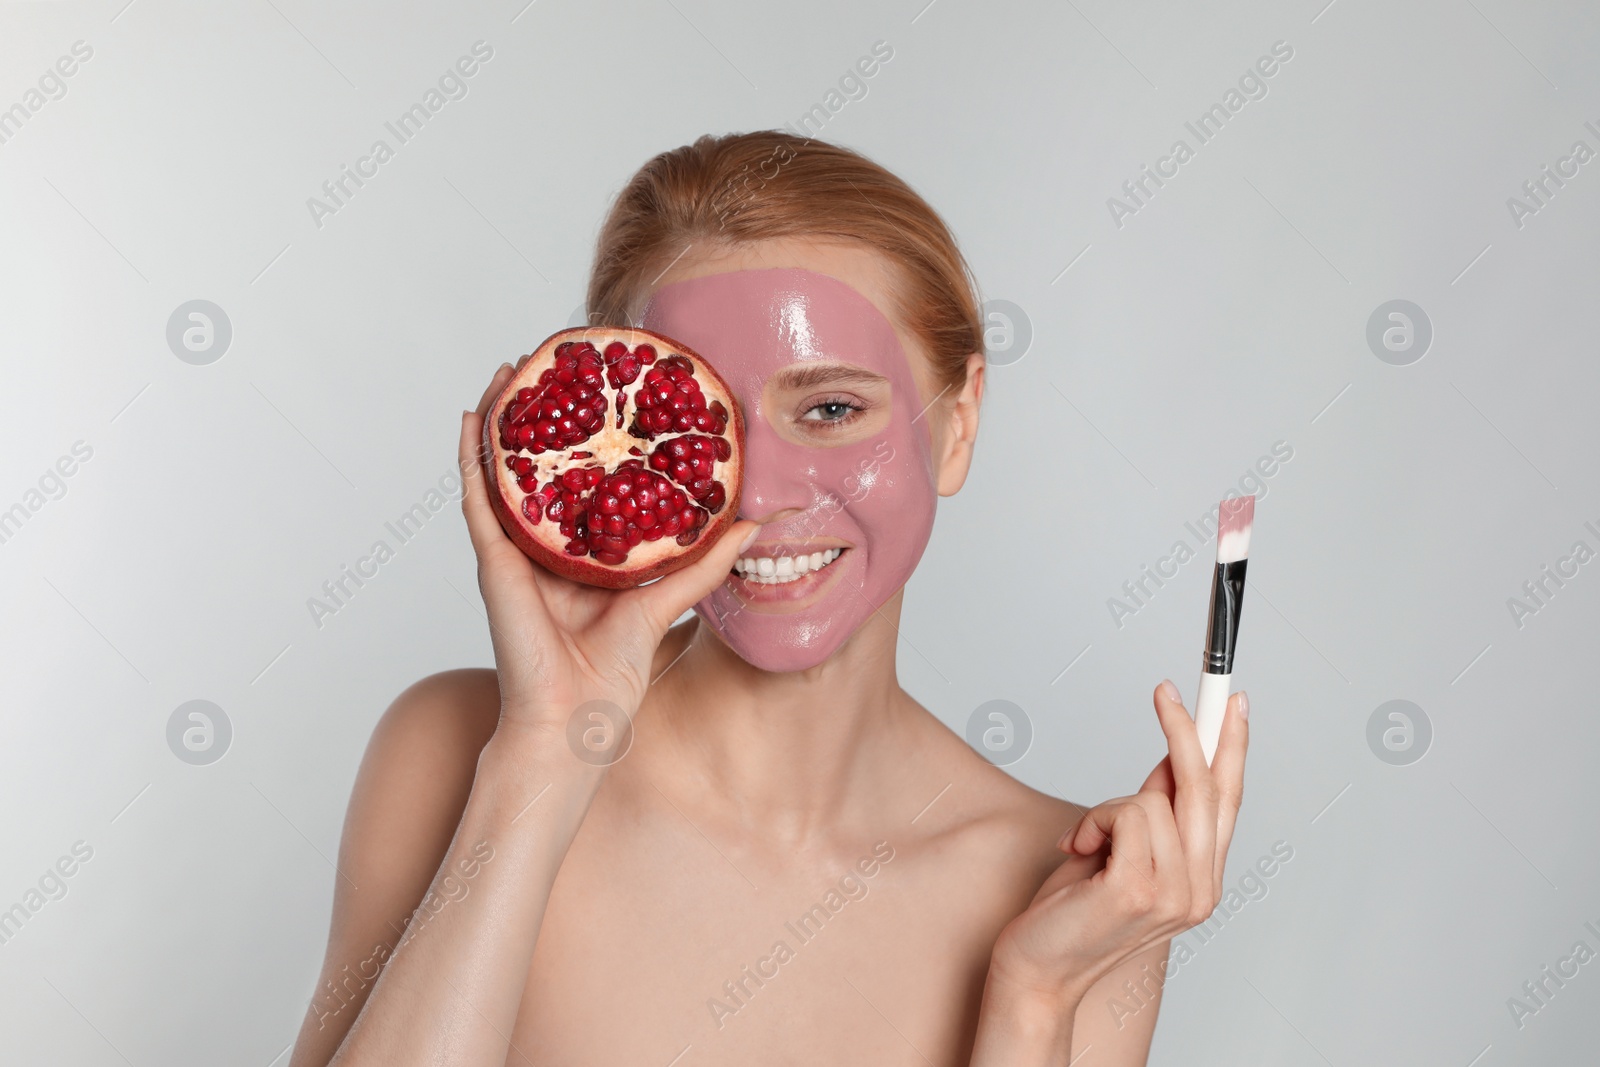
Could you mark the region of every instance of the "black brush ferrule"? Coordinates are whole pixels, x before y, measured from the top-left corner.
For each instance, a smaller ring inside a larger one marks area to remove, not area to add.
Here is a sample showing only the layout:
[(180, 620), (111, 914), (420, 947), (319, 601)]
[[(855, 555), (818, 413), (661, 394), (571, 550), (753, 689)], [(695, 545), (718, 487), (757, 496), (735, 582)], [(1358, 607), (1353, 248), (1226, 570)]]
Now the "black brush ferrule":
[(1213, 674), (1232, 674), (1236, 642), (1242, 607), (1247, 558), (1235, 561), (1216, 564), (1211, 597), (1211, 612), (1208, 624), (1204, 671)]

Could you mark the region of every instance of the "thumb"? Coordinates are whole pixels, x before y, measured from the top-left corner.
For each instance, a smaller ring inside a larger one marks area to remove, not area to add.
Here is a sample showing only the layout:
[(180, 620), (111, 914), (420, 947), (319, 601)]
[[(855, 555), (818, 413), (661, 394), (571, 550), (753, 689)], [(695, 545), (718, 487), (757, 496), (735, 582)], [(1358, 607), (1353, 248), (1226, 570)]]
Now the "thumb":
[(678, 617), (725, 581), (739, 555), (753, 543), (762, 525), (746, 519), (732, 525), (704, 556), (694, 563), (638, 590), (644, 610), (663, 634)]
[(1177, 791), (1171, 764), (1171, 758), (1169, 754), (1161, 760), (1154, 768), (1141, 786), (1138, 792), (1157, 792), (1163, 794), (1170, 800), (1175, 800)]

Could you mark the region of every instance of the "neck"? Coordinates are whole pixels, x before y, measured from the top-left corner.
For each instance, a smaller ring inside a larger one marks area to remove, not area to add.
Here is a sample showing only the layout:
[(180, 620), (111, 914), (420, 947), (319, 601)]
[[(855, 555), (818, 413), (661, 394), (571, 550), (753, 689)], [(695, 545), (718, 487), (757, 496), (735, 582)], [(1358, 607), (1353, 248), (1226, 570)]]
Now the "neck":
[(779, 673), (761, 670), (744, 661), (696, 617), (680, 650), (668, 647), (646, 705), (653, 713), (641, 716), (638, 739), (643, 771), (676, 801), (707, 807), (784, 843), (797, 844), (848, 824), (859, 803), (870, 802), (886, 787), (881, 761), (910, 743), (912, 719), (920, 710), (900, 688), (894, 667), (902, 593), (898, 592), (823, 664), (805, 670)]

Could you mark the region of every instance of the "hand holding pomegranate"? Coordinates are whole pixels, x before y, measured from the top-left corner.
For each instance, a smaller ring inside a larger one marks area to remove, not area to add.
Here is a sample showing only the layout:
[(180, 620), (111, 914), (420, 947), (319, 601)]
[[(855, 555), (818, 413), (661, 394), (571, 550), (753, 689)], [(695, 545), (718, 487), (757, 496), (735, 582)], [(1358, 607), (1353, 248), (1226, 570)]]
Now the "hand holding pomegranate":
[(1243, 692), (1231, 696), (1213, 765), (1207, 767), (1194, 722), (1169, 681), (1156, 689), (1155, 707), (1170, 750), (1135, 794), (1106, 801), (1092, 809), (1057, 844), (1069, 858), (1046, 880), (1027, 909), (1004, 928), (993, 950), (984, 1010), (997, 1016), (987, 1028), (981, 1021), (975, 1063), (1032, 1062), (1012, 1042), (1020, 1029), (999, 1017), (1020, 1014), (1036, 1019), (1070, 1018), (1092, 986), (1117, 968), (1208, 918), (1221, 896), (1226, 855), (1241, 802), (1248, 729), (1248, 701)]
[[(500, 475), (497, 450), (485, 444), (485, 423), (507, 411), (507, 386), (539, 353), (499, 369), (475, 410), (463, 413), (459, 460), (465, 488), (462, 507), (479, 565), (479, 583), (488, 613), (501, 694), (502, 716), (497, 738), (509, 732), (547, 743), (564, 735), (568, 717), (579, 705), (592, 700), (608, 700), (631, 716), (638, 708), (649, 682), (653, 654), (673, 621), (726, 578), (745, 539), (754, 536), (759, 524), (733, 521), (737, 499), (718, 523), (702, 524), (703, 542), (651, 556), (657, 572), (677, 567), (660, 580), (644, 587), (616, 590), (580, 582), (533, 561), (529, 545), (513, 542), (504, 528), (504, 488), (484, 476)], [(625, 580), (645, 580), (636, 571)], [(573, 565), (589, 562), (574, 555)]]
[[(657, 334), (596, 328), (561, 332), (517, 365), (500, 367), (475, 410), (463, 412), (459, 449), (465, 513), (495, 653), (500, 715), (485, 739), (493, 707), (480, 672), (452, 672), (412, 687), (387, 712), (363, 763), (340, 857), (367, 891), (340, 896), (329, 954), (325, 983), (338, 1005), (308, 1021), (295, 1062), (343, 1067), (427, 1063), (504, 1064), (556, 878), (620, 747), (594, 753), (568, 750), (568, 722), (579, 721), (589, 742), (591, 702), (604, 701), (631, 719), (646, 694), (659, 645), (674, 620), (723, 581), (760, 524), (736, 521), (743, 445), (741, 411), (709, 364)], [(376, 983), (359, 985), (354, 1011), (346, 1011), (350, 960), (377, 940), (387, 944), (401, 907), (428, 919), (407, 927)]]

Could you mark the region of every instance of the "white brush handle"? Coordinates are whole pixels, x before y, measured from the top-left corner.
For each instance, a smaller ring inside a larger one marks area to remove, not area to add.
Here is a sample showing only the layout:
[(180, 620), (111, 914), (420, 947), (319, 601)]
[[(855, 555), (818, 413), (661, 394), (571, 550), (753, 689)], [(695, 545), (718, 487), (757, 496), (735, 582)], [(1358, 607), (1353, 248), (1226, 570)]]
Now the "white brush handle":
[(1211, 764), (1217, 747), (1230, 693), (1231, 674), (1215, 674), (1202, 671), (1196, 699), (1194, 714), (1198, 735), (1207, 765)]

